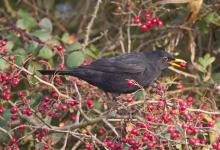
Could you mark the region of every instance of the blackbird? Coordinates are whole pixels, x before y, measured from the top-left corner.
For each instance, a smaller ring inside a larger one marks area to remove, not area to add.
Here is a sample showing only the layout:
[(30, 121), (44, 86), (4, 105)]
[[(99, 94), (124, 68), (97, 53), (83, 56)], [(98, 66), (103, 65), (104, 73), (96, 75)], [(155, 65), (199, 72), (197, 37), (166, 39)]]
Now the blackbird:
[(39, 70), (40, 73), (44, 75), (51, 75), (55, 74), (64, 75), (74, 76), (86, 81), (91, 84), (103, 90), (103, 91), (112, 93), (114, 95), (119, 95), (123, 93), (130, 93), (135, 91), (139, 89), (140, 87), (134, 85), (130, 86), (128, 84), (128, 80), (133, 80), (141, 86), (145, 88), (149, 86), (161, 75), (162, 71), (166, 69), (170, 66), (180, 67), (180, 63), (179, 65), (178, 62), (185, 62), (184, 60), (176, 59), (170, 54), (162, 50), (155, 50), (157, 51), (137, 52), (133, 52), (114, 57), (106, 58), (102, 58), (95, 61), (88, 65), (81, 66), (67, 70)]

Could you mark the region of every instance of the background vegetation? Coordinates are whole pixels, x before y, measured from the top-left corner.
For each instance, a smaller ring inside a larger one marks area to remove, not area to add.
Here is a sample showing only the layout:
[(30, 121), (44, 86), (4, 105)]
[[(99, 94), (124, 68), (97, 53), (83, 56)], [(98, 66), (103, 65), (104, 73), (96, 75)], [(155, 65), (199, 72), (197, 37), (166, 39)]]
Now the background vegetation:
[[(220, 97), (220, 44), (220, 4), (218, 0), (161, 0), (157, 1), (145, 0), (67, 0), (63, 1), (47, 0), (30, 1), (26, 0), (1, 0), (0, 5), (0, 93), (0, 147), (7, 149), (126, 149), (214, 149), (220, 149), (220, 141), (219, 134), (220, 128), (219, 112)], [(87, 64), (99, 58), (113, 56), (134, 51), (145, 51), (163, 49), (189, 62), (185, 69), (167, 71), (159, 80), (159, 84), (156, 89), (152, 88), (126, 95), (121, 95), (116, 102), (112, 102), (102, 91), (91, 85), (74, 77), (60, 76), (43, 76), (36, 70), (43, 69), (64, 69)], [(154, 18), (158, 20), (154, 23), (148, 21)]]

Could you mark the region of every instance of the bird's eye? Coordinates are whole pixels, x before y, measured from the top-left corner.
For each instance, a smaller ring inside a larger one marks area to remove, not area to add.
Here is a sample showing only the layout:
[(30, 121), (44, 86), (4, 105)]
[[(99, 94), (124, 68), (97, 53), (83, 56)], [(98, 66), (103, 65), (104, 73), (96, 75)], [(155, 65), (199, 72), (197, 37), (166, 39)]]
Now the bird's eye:
[(165, 62), (168, 62), (168, 57), (164, 56), (163, 58), (162, 56), (162, 60)]

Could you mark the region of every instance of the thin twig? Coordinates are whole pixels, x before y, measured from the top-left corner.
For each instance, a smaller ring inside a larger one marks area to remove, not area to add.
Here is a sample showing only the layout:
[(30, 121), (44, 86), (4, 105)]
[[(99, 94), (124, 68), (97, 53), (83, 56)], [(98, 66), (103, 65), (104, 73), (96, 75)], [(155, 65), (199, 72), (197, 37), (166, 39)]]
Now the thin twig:
[(31, 75), (41, 83), (42, 83), (48, 86), (53, 88), (58, 94), (60, 96), (64, 98), (71, 98), (69, 96), (61, 93), (54, 85), (50, 83), (45, 81), (33, 73), (29, 71), (23, 67), (21, 67), (17, 65), (16, 64), (9, 61), (4, 57), (0, 57), (3, 59), (8, 63), (15, 66), (17, 68), (21, 70), (30, 75)]
[(172, 67), (169, 67), (169, 69), (179, 74), (181, 74), (185, 76), (186, 77), (190, 77), (196, 79), (197, 79), (197, 76), (192, 74), (187, 73)]
[(12, 135), (11, 134), (10, 135), (8, 131), (3, 128), (0, 127), (0, 131), (4, 133), (9, 136), (10, 139), (13, 139)]
[(114, 126), (108, 122), (104, 117), (102, 120), (113, 132), (114, 132), (117, 137), (119, 137), (119, 135)]
[(127, 31), (128, 45), (128, 53), (132, 52), (131, 51), (131, 41), (130, 28), (131, 17), (131, 13), (129, 11), (128, 24)]
[(63, 148), (62, 146), (61, 150), (65, 150), (66, 148), (69, 135), (69, 132), (67, 132), (65, 138)]
[(86, 27), (86, 32), (85, 39), (84, 43), (82, 47), (82, 51), (84, 51), (87, 45), (88, 45), (89, 39), (90, 34), (92, 26), (93, 26), (95, 19), (97, 16), (98, 11), (101, 3), (101, 0), (97, 0), (97, 1), (94, 12), (93, 11), (92, 17), (89, 23), (88, 24), (87, 29)]

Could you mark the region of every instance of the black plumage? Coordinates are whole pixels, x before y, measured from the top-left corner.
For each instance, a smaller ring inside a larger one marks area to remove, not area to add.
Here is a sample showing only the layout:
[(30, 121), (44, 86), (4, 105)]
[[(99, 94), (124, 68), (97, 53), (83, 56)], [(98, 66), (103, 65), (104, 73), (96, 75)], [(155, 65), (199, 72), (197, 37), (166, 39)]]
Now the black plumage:
[(130, 93), (135, 91), (139, 88), (136, 86), (128, 86), (127, 80), (131, 79), (134, 80), (142, 86), (146, 88), (152, 84), (161, 74), (163, 70), (169, 67), (169, 62), (174, 60), (174, 57), (170, 54), (164, 51), (160, 50), (145, 52), (134, 52), (114, 57), (106, 58), (102, 58), (95, 61), (88, 65), (81, 66), (67, 70), (57, 70), (59, 71), (51, 70), (39, 70), (44, 75), (50, 75), (54, 74), (74, 76), (86, 81), (91, 84), (98, 87), (106, 92), (109, 92), (113, 94)]

